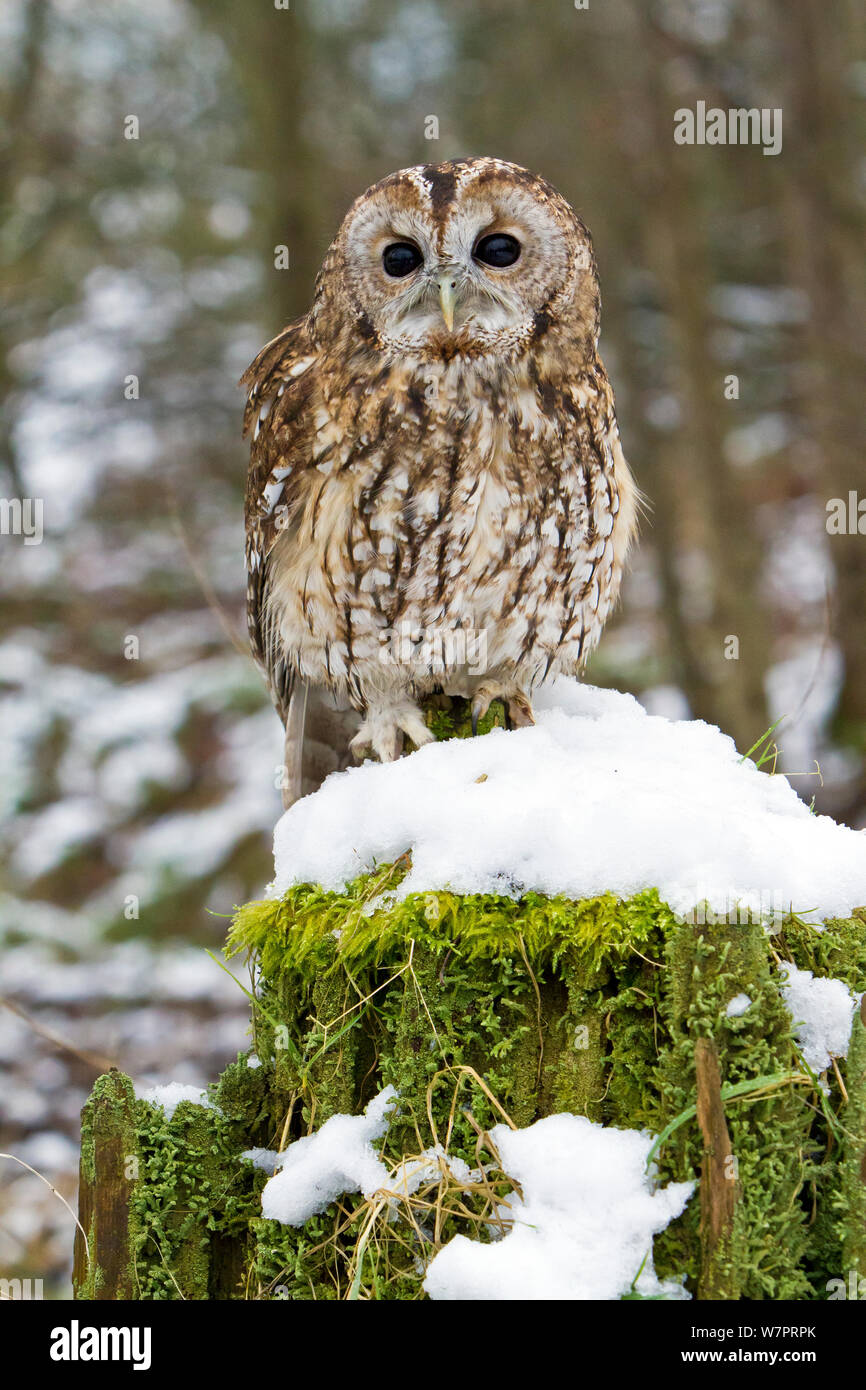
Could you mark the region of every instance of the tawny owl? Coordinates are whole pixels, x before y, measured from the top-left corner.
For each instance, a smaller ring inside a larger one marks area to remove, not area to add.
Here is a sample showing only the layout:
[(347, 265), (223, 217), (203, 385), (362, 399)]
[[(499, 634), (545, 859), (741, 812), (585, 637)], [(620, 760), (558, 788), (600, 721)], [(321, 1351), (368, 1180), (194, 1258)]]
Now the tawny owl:
[(434, 691), (468, 696), (476, 718), (501, 697), (513, 724), (532, 723), (531, 692), (545, 677), (580, 671), (616, 599), (635, 523), (637, 492), (621, 449), (611, 388), (597, 350), (601, 300), (590, 235), (567, 203), (543, 178), (496, 158), (476, 158), (398, 170), (354, 202), (322, 264), (311, 310), (264, 347), (241, 380), (250, 388), (244, 421), (252, 445), (246, 504), (249, 626), (252, 644), (286, 728), (286, 805), (350, 758), (370, 752), (386, 761), (400, 754), (405, 736), (417, 746), (431, 739), (417, 702)]

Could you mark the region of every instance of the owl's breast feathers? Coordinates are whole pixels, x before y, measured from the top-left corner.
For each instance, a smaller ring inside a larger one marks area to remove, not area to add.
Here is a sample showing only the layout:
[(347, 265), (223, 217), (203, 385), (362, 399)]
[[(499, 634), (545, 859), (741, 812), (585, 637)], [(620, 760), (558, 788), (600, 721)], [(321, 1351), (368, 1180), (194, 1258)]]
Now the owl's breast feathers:
[(299, 674), (363, 705), (365, 688), (382, 679), (382, 645), (399, 625), (423, 629), (469, 626), (485, 632), (489, 666), (514, 669), (528, 688), (551, 673), (577, 670), (595, 644), (616, 597), (635, 524), (638, 495), (620, 446), (611, 389), (599, 358), (583, 344), (572, 372), (566, 346), (548, 335), (536, 350), (510, 359), (395, 360), (355, 338), (326, 353), (307, 318), (289, 328), (262, 351), (242, 379), (250, 387), (244, 428), (252, 437), (246, 504), (249, 626), (253, 646), (284, 717), (293, 678)]

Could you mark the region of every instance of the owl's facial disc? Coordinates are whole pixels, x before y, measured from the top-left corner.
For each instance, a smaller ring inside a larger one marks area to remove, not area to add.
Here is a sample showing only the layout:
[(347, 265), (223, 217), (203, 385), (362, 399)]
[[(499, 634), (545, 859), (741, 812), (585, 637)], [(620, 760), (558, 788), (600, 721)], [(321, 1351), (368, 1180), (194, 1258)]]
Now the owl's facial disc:
[(365, 301), (373, 306), (372, 321), (382, 341), (405, 347), (434, 348), (446, 342), (475, 335), (519, 328), (527, 316), (519, 288), (509, 281), (520, 258), (522, 244), (513, 232), (490, 235), (484, 227), (467, 255), (457, 248), (450, 254), (418, 239), (387, 239), (382, 247), (374, 248), (380, 264), (371, 266), (371, 292)]
[(341, 240), (348, 301), (356, 317), (373, 329), (380, 346), (423, 356), (497, 350), (530, 342), (539, 314), (556, 315), (573, 297), (582, 275), (594, 276), (587, 234), (566, 203), (548, 186), (512, 166), (497, 164), (494, 173), (478, 179), (455, 176), (449, 198), (434, 200), (427, 185), (428, 170), (412, 170), (390, 177), (357, 202), (343, 226)]
[(454, 236), (437, 238), (438, 246), (430, 236), (409, 241), (389, 241), (381, 248), (380, 303), (373, 321), (382, 339), (409, 349), (469, 345), (470, 341), (519, 330), (533, 315), (525, 301), (526, 287), (520, 280), (524, 241), (520, 228), (511, 225), (491, 231), (488, 217), (475, 226), (454, 228)]

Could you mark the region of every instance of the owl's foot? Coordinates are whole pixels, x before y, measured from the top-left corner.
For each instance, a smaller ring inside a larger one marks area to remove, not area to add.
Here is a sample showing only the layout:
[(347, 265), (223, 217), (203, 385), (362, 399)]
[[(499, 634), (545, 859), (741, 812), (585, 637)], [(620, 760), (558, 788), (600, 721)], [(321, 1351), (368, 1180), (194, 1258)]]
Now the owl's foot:
[(506, 728), (527, 727), (535, 724), (530, 698), (512, 683), (500, 683), (493, 680), (481, 682), (474, 692), (471, 709), (473, 737), (477, 734), (478, 721), (483, 718), (493, 700), (500, 699), (505, 707)]
[(351, 741), (349, 747), (354, 756), (360, 761), (372, 754), (384, 763), (394, 761), (402, 754), (406, 735), (417, 748), (434, 740), (434, 735), (425, 723), (422, 712), (408, 700), (397, 704), (368, 711), (358, 732)]

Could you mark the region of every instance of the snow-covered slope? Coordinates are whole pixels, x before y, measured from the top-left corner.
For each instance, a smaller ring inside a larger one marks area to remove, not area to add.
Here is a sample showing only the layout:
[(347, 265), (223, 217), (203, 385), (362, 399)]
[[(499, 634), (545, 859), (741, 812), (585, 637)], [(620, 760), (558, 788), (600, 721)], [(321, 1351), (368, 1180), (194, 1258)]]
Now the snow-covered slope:
[(685, 913), (701, 902), (723, 916), (736, 904), (756, 914), (792, 909), (811, 920), (846, 915), (866, 902), (866, 835), (812, 814), (783, 775), (769, 776), (741, 759), (732, 741), (712, 725), (649, 716), (633, 697), (562, 679), (536, 696), (536, 727), (429, 745), (389, 766), (370, 763), (331, 776), (317, 793), (300, 801), (281, 818), (275, 832), (275, 897), (297, 882), (313, 881), (337, 890), (363, 872), (411, 850), (412, 866), (398, 894), (447, 888), (463, 893), (538, 891), (577, 899), (609, 891), (624, 897), (654, 886), (675, 911)]

